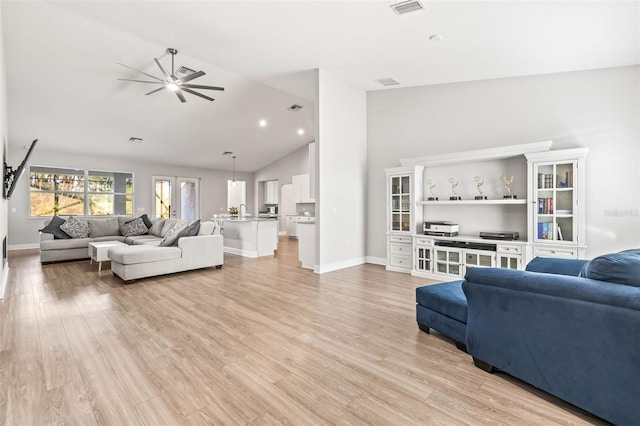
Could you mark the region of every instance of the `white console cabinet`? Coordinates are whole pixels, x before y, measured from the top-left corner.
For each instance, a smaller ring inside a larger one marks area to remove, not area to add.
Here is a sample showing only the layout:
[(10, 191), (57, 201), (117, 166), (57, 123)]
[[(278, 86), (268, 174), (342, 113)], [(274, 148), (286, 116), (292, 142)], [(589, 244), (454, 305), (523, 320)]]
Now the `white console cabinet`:
[[(427, 278), (445, 279), (461, 279), (471, 267), (495, 267), (520, 270), (535, 256), (551, 257), (582, 258), (585, 254), (584, 184), (586, 149), (551, 150), (552, 141), (533, 143), (481, 150), (400, 160), (401, 167), (386, 169), (387, 187), (387, 269)], [(467, 218), (460, 223), (460, 236), (423, 235), (423, 218), (448, 220), (448, 215), (455, 216), (452, 212), (464, 212)], [(464, 236), (464, 226), (470, 227), (478, 219), (484, 220), (481, 230), (512, 230), (513, 223), (520, 224), (518, 240), (496, 240), (480, 239), (476, 232)], [(506, 193), (500, 176), (510, 168), (520, 186), (516, 190), (517, 198), (502, 198)], [(461, 200), (449, 199), (448, 177), (458, 178), (465, 183)], [(481, 187), (475, 188), (476, 173), (490, 180), (483, 186), (489, 197), (479, 200), (474, 197)], [(428, 198), (434, 196), (429, 187), (435, 172), (439, 200)]]

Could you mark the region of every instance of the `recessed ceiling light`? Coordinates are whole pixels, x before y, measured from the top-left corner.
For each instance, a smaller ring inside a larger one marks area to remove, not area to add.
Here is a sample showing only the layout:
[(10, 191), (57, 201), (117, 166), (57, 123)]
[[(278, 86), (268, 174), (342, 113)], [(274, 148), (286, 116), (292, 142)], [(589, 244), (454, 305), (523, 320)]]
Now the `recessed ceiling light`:
[(297, 130), (298, 135), (303, 135), (304, 133), (304, 129), (301, 128)]
[(438, 42), (443, 40), (443, 35), (438, 34), (434, 34), (430, 36), (429, 35), (429, 40), (434, 42)]
[(259, 121), (259, 126), (261, 127), (265, 127), (267, 124), (266, 120), (262, 119), (260, 120)]

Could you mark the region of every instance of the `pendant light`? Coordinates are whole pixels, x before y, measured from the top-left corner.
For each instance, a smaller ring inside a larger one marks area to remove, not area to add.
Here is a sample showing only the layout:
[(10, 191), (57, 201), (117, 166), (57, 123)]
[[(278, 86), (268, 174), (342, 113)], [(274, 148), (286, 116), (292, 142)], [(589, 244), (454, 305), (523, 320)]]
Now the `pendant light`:
[(233, 170), (232, 181), (232, 185), (236, 185), (235, 170), (235, 165), (236, 155), (232, 156), (233, 162)]

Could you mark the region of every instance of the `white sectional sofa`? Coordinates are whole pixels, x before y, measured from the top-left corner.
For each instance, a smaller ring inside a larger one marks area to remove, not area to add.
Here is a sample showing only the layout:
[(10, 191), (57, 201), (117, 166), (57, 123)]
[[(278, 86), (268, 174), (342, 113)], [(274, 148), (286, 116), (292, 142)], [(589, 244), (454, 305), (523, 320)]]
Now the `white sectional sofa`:
[(108, 254), (111, 261), (113, 273), (126, 281), (140, 278), (214, 266), (220, 268), (223, 264), (223, 236), (214, 234), (216, 225), (210, 221), (202, 222), (197, 235), (180, 237), (174, 246), (160, 246), (161, 241), (168, 233), (186, 223), (178, 219), (151, 218), (151, 226), (145, 234), (132, 236), (124, 236), (120, 234), (121, 225), (136, 218), (132, 217), (119, 217), (115, 218), (78, 218), (89, 227), (88, 237), (57, 239), (52, 233), (41, 232), (41, 263), (88, 258), (88, 243), (96, 241), (120, 241), (128, 245), (110, 248)]

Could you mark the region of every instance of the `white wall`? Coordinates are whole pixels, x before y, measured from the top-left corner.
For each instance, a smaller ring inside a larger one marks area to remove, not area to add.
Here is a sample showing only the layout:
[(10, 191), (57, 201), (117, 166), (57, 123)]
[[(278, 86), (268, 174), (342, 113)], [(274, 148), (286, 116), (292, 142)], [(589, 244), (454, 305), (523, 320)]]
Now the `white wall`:
[[(7, 139), (7, 108), (5, 59), (3, 32), (0, 30), (0, 138), (2, 142), (2, 148), (3, 162), (6, 158), (6, 154), (8, 144)], [(8, 209), (6, 200), (2, 198), (0, 201), (0, 242), (7, 236), (8, 223), (7, 214)], [(0, 299), (4, 298), (4, 292), (7, 276), (8, 269), (7, 265), (0, 265), (1, 270), (0, 277)], [(0, 22), (2, 21), (1, 12), (0, 14)]]
[(318, 133), (316, 137), (316, 153), (318, 172), (318, 179), (316, 197), (316, 219), (317, 223), (316, 256), (317, 272), (325, 272), (357, 264), (364, 263), (366, 242), (365, 228), (366, 220), (365, 212), (367, 187), (366, 177), (367, 169), (367, 156), (366, 94), (363, 90), (352, 87), (339, 80), (324, 70), (318, 70)]
[[(168, 165), (147, 163), (120, 158), (62, 154), (46, 151), (46, 135), (33, 135), (41, 137), (36, 150), (30, 161), (31, 165), (64, 167), (85, 169), (130, 172), (134, 172), (134, 216), (144, 213), (151, 214), (153, 198), (152, 183), (152, 175), (190, 177), (201, 178), (201, 203), (202, 219), (208, 220), (216, 213), (227, 213), (227, 180), (231, 179), (232, 171), (220, 171)], [(42, 228), (44, 219), (40, 218), (29, 218), (28, 180), (25, 173), (9, 202), (9, 226), (11, 230), (8, 241), (11, 249), (17, 249), (39, 243), (38, 229)], [(253, 174), (236, 172), (236, 179), (247, 181), (247, 203), (248, 211), (253, 208)], [(21, 147), (10, 144), (9, 153), (11, 164), (18, 164), (27, 152)]]
[(586, 190), (587, 256), (593, 257), (603, 253), (640, 246), (640, 95), (640, 66), (492, 80), (372, 92), (368, 93), (368, 181), (369, 189), (367, 233), (368, 237), (367, 254), (373, 257), (386, 257), (385, 232), (385, 168), (399, 165), (398, 159), (547, 140), (554, 140), (554, 148), (588, 147)]

